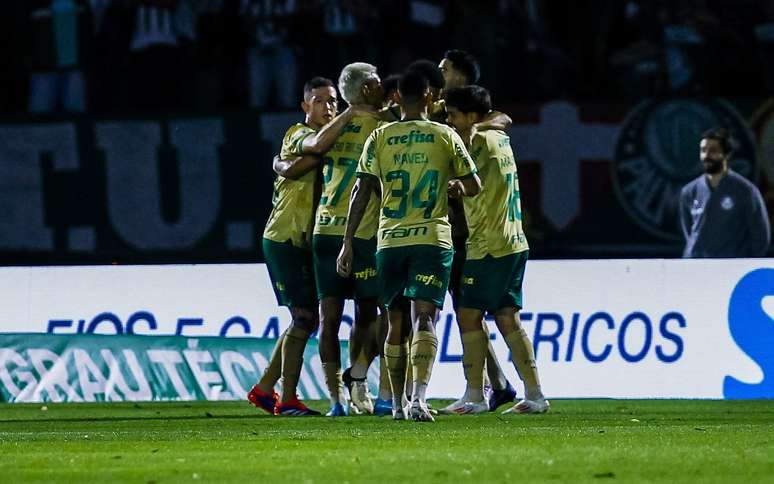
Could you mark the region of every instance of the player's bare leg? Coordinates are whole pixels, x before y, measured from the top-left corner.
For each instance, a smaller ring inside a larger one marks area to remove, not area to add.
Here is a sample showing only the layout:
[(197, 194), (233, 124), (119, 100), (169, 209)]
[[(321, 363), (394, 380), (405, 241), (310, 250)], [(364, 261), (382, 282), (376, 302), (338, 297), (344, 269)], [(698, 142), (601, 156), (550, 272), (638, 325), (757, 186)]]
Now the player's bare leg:
[(513, 401), (516, 395), (515, 391), (508, 381), (504, 373), (497, 357), (489, 335), (489, 329), (486, 322), (482, 317), (481, 321), (483, 330), (487, 343), (485, 369), (487, 379), (491, 388), (491, 393), (485, 392), (485, 396), (488, 401), (490, 411), (494, 411), (500, 406), (506, 403)]
[(274, 387), (281, 377), (282, 363), (282, 347), (285, 335), (287, 333), (287, 329), (279, 337), (274, 347), (267, 366), (259, 381), (252, 388), (247, 396), (249, 402), (255, 406), (272, 414), (276, 404), (280, 396), (274, 391)]
[(386, 341), (388, 326), (388, 316), (385, 308), (381, 308), (378, 318), (376, 328), (374, 328), (373, 337), (379, 349), (380, 366), (379, 385), (379, 394), (374, 406), (374, 414), (380, 416), (388, 415), (392, 413), (392, 394), (386, 360), (384, 354), (384, 345)]
[(550, 405), (543, 395), (536, 365), (532, 344), (521, 325), (518, 313), (515, 308), (504, 308), (497, 311), (495, 318), (498, 328), (503, 335), (511, 351), (514, 365), (525, 386), (525, 398), (503, 413), (543, 413), (549, 410)]
[(404, 307), (396, 305), (388, 309), (388, 330), (384, 350), (385, 360), (388, 371), (392, 395), (392, 411), (394, 420), (405, 420), (407, 416), (404, 407), (404, 394), (406, 375), (406, 369), (408, 362), (408, 343), (407, 338), (410, 321)]
[(483, 311), (477, 309), (467, 308), (457, 308), (457, 316), (463, 348), (463, 367), (466, 380), (466, 391), (460, 399), (443, 409), (442, 413), (470, 414), (487, 412), (489, 408), (484, 392), (484, 366), (486, 359), (487, 344), (489, 337), (482, 330)]
[(416, 299), (412, 304), (413, 334), (411, 344), (411, 364), (413, 371), (413, 385), (411, 409), (411, 417), (416, 421), (434, 421), (426, 402), (426, 391), (431, 375), (436, 356), (438, 343), (435, 331), (435, 322), (438, 310), (434, 303)]
[(355, 319), (350, 341), (350, 356), (351, 367), (344, 372), (343, 379), (349, 391), (353, 405), (361, 413), (372, 414), (374, 410), (372, 397), (367, 387), (367, 373), (370, 363), (376, 355), (373, 352), (375, 347), (371, 342), (372, 328), (377, 318), (377, 304), (375, 299), (355, 300)]
[(297, 387), (303, 363), (303, 354), (310, 335), (316, 330), (319, 324), (319, 320), (316, 309), (311, 308), (291, 307), (292, 322), (285, 335), (282, 346), (282, 366), (281, 391), (279, 401), (273, 412), (278, 415), (298, 416), (319, 415), (319, 412), (309, 409), (297, 399)]
[(347, 414), (346, 401), (344, 396), (341, 366), (341, 353), (339, 341), (339, 332), (344, 305), (341, 299), (334, 297), (325, 297), (320, 302), (320, 308), (321, 324), (319, 336), (319, 351), (330, 400), (331, 408), (327, 416), (343, 416)]

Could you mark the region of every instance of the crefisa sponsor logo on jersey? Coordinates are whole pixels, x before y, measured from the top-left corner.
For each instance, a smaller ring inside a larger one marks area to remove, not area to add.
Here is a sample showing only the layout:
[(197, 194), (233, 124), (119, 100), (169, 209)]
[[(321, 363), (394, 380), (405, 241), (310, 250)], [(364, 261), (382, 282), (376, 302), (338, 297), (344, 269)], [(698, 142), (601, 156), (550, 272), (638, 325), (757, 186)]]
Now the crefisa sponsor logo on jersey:
[(677, 241), (681, 240), (678, 221), (678, 201), (681, 188), (703, 172), (699, 156), (699, 145), (703, 131), (715, 127), (728, 127), (738, 144), (730, 164), (731, 168), (752, 181), (758, 172), (755, 141), (745, 121), (735, 108), (725, 101), (713, 99), (703, 100), (688, 98), (659, 101), (645, 101), (633, 109), (624, 123), (616, 145), (612, 174), (616, 194), (623, 207), (636, 223), (645, 230), (663, 239)]

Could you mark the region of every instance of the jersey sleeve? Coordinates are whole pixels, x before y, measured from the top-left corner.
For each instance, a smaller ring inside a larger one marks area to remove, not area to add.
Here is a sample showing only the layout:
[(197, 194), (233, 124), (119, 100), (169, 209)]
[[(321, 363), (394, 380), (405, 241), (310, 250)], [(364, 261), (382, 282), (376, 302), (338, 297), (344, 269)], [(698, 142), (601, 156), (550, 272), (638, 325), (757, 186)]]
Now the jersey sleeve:
[(358, 175), (365, 174), (375, 176), (378, 178), (380, 173), (379, 166), (379, 161), (375, 155), (376, 152), (377, 138), (376, 130), (370, 134), (365, 143), (358, 165), (357, 171)]
[(281, 154), (282, 159), (286, 159), (292, 156), (299, 156), (303, 155), (303, 141), (309, 136), (314, 134), (315, 132), (312, 128), (305, 126), (300, 126), (290, 130), (286, 135), (284, 139)]
[(469, 153), (475, 164), (475, 167), (480, 177), (487, 171), (492, 162), (497, 163), (497, 155), (498, 151), (497, 142), (492, 135), (485, 134), (491, 132), (475, 133), (470, 144)]
[(452, 151), (452, 159), (451, 163), (452, 167), (452, 178), (464, 178), (477, 172), (476, 167), (461, 138), (456, 132), (450, 130), (450, 147)]

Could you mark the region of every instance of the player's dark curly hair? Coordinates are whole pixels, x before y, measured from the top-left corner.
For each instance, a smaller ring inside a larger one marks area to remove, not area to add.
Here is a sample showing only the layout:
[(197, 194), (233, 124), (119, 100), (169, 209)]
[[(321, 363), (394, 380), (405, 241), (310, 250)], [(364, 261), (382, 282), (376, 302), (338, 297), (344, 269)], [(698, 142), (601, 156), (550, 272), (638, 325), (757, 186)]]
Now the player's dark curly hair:
[(333, 81), (327, 78), (317, 76), (307, 81), (304, 85), (303, 91), (304, 93), (304, 99), (307, 99), (311, 93), (312, 90), (317, 88), (324, 87), (335, 87)]
[(409, 70), (401, 76), (398, 82), (398, 90), (402, 99), (407, 102), (416, 102), (421, 100), (424, 93), (427, 89), (429, 85), (427, 78), (419, 72)]
[(450, 89), (446, 94), (445, 101), (447, 107), (453, 107), (463, 113), (469, 113), (473, 112), (482, 115), (486, 115), (491, 109), (491, 98), (489, 93), (484, 87), (473, 85)]
[(389, 93), (398, 89), (398, 83), (401, 76), (400, 74), (391, 74), (383, 79), (382, 80), (382, 87), (385, 94), (389, 94)]
[(418, 72), (425, 77), (430, 87), (434, 88), (441, 89), (445, 86), (445, 81), (442, 72), (435, 62), (425, 59), (421, 59), (413, 62), (405, 70)]
[(480, 79), (480, 67), (478, 62), (474, 56), (465, 51), (455, 49), (446, 51), (444, 55), (444, 58), (450, 61), (455, 69), (463, 73), (466, 78), (466, 84), (475, 84)]

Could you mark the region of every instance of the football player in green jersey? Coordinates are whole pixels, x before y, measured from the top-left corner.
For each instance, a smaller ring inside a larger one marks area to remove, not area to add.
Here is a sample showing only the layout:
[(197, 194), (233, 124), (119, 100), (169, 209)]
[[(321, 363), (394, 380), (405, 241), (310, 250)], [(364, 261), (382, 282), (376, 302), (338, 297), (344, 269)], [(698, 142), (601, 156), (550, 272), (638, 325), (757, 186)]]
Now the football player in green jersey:
[[(543, 413), (549, 409), (549, 403), (543, 396), (535, 362), (532, 344), (521, 325), (518, 312), (522, 307), (522, 286), (529, 248), (521, 223), (521, 210), (517, 167), (508, 136), (502, 131), (492, 130), (476, 132), (472, 126), (492, 109), (488, 91), (478, 86), (468, 86), (449, 90), (446, 94), (446, 105), (449, 123), (456, 129), (466, 144), (479, 172), (483, 187), (481, 194), (474, 199), (464, 198), (464, 205), (470, 232), (467, 243), (467, 257), (462, 271), (460, 296), (457, 311), (463, 346), (463, 365), (468, 386), (463, 398), (446, 408), (445, 412), (468, 413), (480, 413), (490, 410), (483, 392), (483, 373), (488, 336), (481, 332), (482, 321), (486, 311), (494, 315), (497, 326), (512, 352), (514, 365), (525, 386), (525, 398), (503, 413)], [(449, 184), (450, 195), (458, 197), (465, 192), (457, 180)]]
[[(475, 196), (481, 188), (476, 169), (459, 136), (448, 126), (426, 120), (430, 98), (428, 82), (421, 74), (409, 71), (401, 77), (399, 84), (401, 120), (376, 129), (369, 137), (358, 165), (358, 178), (353, 188), (345, 234), (337, 265), (338, 272), (345, 278), (353, 271), (353, 252), (358, 250), (353, 241), (367, 208), (372, 193), (379, 193), (381, 199), (379, 225), (377, 235), (377, 273), (380, 303), (389, 308), (389, 328), (384, 350), (393, 394), (393, 418), (399, 420), (407, 418), (406, 411), (416, 421), (433, 421), (425, 396), (437, 350), (435, 320), (446, 295), (453, 252), (445, 188), (451, 179), (457, 179), (462, 196)], [(409, 326), (413, 326), (410, 354), (414, 382), (410, 406), (404, 407), (404, 389), (409, 351), (408, 342)], [(411, 317), (402, 309), (401, 296), (411, 300)]]
[[(316, 77), (305, 83), (301, 106), (305, 113), (305, 121), (290, 127), (284, 136), (280, 157), (284, 162), (275, 160), (275, 167), (279, 173), (275, 181), (273, 195), (273, 208), (263, 232), (263, 251), (278, 304), (289, 307), (292, 319), (291, 325), (278, 339), (268, 366), (259, 382), (248, 392), (248, 400), (256, 406), (278, 415), (299, 416), (320, 414), (308, 408), (297, 399), (296, 390), (303, 362), (303, 352), (310, 334), (317, 329), (319, 322), (317, 314), (310, 245), (311, 230), (313, 225), (314, 195), (319, 158), (310, 155), (319, 155), (329, 150), (342, 130), (358, 112), (351, 108), (336, 116), (338, 98), (333, 83), (328, 79)], [(282, 376), (281, 395), (274, 394), (273, 387)]]
[(338, 84), (341, 95), (353, 108), (374, 113), (354, 116), (346, 126), (330, 149), (323, 156), (323, 184), (321, 198), (317, 209), (313, 241), (314, 268), (321, 318), (320, 355), (331, 402), (330, 416), (342, 416), (348, 414), (343, 397), (339, 332), (345, 299), (355, 299), (355, 319), (349, 342), (350, 366), (343, 373), (343, 383), (347, 386), (355, 411), (362, 413), (373, 413), (374, 405), (367, 387), (366, 377), (369, 364), (379, 353), (373, 328), (377, 318), (376, 247), (376, 231), (378, 223), (378, 200), (374, 194), (366, 209), (366, 213), (353, 241), (357, 248), (351, 276), (343, 279), (336, 271), (336, 261), (343, 239), (349, 202), (358, 162), (366, 140), (380, 122), (375, 112), (382, 107), (383, 93), (376, 67), (370, 64), (359, 62), (346, 65), (341, 72)]
[[(443, 98), (450, 89), (476, 84), (480, 76), (480, 68), (478, 62), (474, 56), (462, 50), (447, 50), (438, 66), (444, 80), (444, 89), (442, 93)], [(466, 258), (466, 240), (468, 236), (468, 230), (465, 213), (460, 200), (451, 200), (450, 205), (450, 220), (452, 224), (455, 250), (450, 287), (455, 308), (459, 298), (461, 270)], [(488, 383), (485, 387), (490, 410), (494, 411), (500, 406), (514, 400), (516, 393), (503, 372), (490, 341), (488, 340), (486, 368)], [(478, 132), (489, 130), (505, 130), (512, 124), (512, 120), (504, 113), (492, 111), (482, 117), (474, 126), (474, 130)], [(446, 118), (446, 110), (442, 100), (437, 104), (441, 105), (438, 115)], [(489, 331), (485, 321), (482, 328), (488, 339)]]

